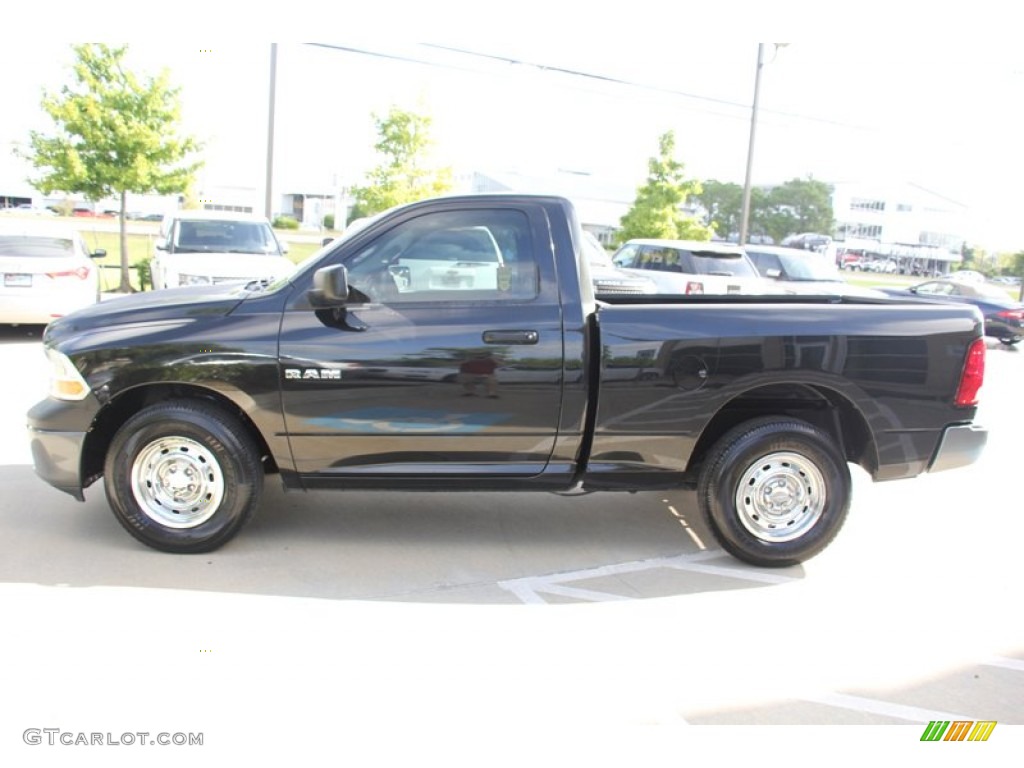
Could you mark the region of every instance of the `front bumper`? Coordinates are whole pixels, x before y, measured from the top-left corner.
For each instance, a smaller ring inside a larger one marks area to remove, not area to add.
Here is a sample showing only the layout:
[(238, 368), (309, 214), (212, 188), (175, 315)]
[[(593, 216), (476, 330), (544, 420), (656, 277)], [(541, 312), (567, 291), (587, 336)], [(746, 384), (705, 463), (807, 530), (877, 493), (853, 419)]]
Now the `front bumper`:
[(29, 427), (30, 444), (35, 470), (38, 476), (56, 488), (71, 495), (80, 501), (84, 501), (84, 497), (80, 472), (82, 448), (87, 432), (54, 432), (38, 430)]
[(985, 428), (971, 424), (945, 427), (937, 448), (928, 468), (929, 473), (962, 467), (974, 463), (980, 456), (987, 441), (988, 432)]
[(80, 501), (84, 500), (82, 470), (82, 454), (88, 432), (98, 407), (92, 396), (84, 400), (72, 402), (48, 398), (38, 403), (30, 409), (27, 415), (27, 429), (35, 471), (41, 478), (56, 488), (73, 496)]

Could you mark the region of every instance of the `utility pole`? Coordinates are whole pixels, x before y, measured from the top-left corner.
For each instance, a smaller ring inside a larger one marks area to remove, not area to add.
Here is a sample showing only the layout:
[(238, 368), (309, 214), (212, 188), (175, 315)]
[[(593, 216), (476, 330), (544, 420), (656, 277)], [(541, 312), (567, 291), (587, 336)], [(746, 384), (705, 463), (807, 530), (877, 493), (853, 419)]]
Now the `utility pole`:
[[(743, 197), (740, 238), (738, 243), (742, 246), (746, 244), (749, 231), (750, 210), (752, 190), (752, 171), (756, 129), (759, 106), (761, 72), (765, 64), (764, 55), (765, 43), (758, 43), (758, 50), (751, 118), (747, 161)], [(773, 43), (772, 62), (780, 49), (789, 43)]]
[(752, 188), (752, 170), (759, 99), (761, 73), (764, 63), (764, 43), (758, 43), (758, 49), (750, 127), (748, 153), (743, 194), (741, 225), (739, 240), (739, 246), (745, 245), (748, 237)]
[(272, 215), (273, 156), (274, 144), (276, 86), (277, 43), (271, 43), (271, 52), (269, 94), (269, 108), (268, 127), (266, 173), (265, 204), (265, 215), (268, 220)]

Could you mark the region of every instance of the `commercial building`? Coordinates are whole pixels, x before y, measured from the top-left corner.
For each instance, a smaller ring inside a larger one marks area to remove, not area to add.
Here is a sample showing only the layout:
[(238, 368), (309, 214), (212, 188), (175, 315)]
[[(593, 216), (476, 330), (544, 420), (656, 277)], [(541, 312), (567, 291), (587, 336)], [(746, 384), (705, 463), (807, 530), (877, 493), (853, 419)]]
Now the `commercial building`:
[(856, 253), (870, 258), (892, 260), (897, 270), (909, 274), (929, 275), (948, 272), (951, 263), (960, 261), (965, 239), (967, 208), (962, 204), (912, 183), (844, 182), (834, 182), (832, 201), (835, 226), (833, 234), (834, 246), (838, 252)]

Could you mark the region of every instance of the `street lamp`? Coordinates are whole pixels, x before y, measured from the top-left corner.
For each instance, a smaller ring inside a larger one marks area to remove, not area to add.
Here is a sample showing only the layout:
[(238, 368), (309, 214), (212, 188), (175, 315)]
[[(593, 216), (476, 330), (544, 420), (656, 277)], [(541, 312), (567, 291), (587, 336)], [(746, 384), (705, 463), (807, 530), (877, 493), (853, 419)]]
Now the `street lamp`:
[[(761, 71), (765, 63), (764, 58), (764, 43), (758, 43), (758, 51), (751, 119), (748, 150), (742, 206), (741, 227), (739, 242), (741, 246), (746, 244), (749, 228), (750, 208), (752, 188), (752, 169), (757, 118), (758, 112)], [(773, 43), (773, 59), (779, 48), (784, 47), (787, 43)]]

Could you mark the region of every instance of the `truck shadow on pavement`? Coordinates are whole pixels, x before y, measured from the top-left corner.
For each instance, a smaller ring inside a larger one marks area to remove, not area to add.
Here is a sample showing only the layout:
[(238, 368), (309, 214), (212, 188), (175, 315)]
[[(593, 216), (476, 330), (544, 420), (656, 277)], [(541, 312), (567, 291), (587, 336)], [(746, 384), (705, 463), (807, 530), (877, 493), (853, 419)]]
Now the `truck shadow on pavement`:
[(284, 493), (275, 478), (268, 478), (261, 509), (239, 535), (219, 551), (194, 555), (165, 554), (144, 547), (122, 529), (108, 508), (100, 482), (87, 490), (84, 504), (40, 486), (31, 466), (0, 466), (0, 479), (11, 492), (0, 499), (0, 528), (9, 554), (0, 565), (0, 582), (86, 587), (106, 586), (208, 591), (327, 599), (480, 604), (569, 603), (640, 599), (767, 586), (803, 578), (803, 568), (758, 569), (736, 560), (718, 548), (697, 513), (692, 492), (614, 494), (562, 497), (540, 493)]

